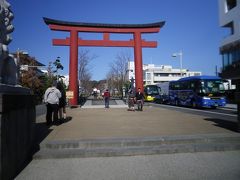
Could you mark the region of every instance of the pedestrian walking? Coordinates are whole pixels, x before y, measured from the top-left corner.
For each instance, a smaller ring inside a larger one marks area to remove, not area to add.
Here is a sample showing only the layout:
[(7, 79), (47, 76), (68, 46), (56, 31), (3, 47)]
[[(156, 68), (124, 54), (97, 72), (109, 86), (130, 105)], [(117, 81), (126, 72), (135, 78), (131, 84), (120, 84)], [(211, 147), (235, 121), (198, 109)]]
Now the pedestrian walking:
[(61, 98), (61, 93), (56, 87), (57, 83), (55, 82), (53, 82), (51, 87), (48, 88), (45, 92), (44, 97), (44, 101), (46, 104), (47, 108), (46, 119), (46, 123), (47, 125), (51, 125), (52, 123), (52, 115), (53, 117), (53, 122), (55, 122), (56, 123), (58, 119), (58, 110), (59, 98)]
[(58, 82), (57, 84), (57, 88), (61, 93), (61, 98), (59, 100), (59, 117), (61, 121), (67, 120), (66, 119), (66, 92), (64, 86), (62, 82)]
[(106, 91), (105, 91), (103, 96), (104, 98), (105, 104), (105, 108), (109, 108), (110, 94), (110, 93), (107, 88)]
[(144, 97), (143, 93), (142, 93), (140, 88), (138, 88), (138, 91), (135, 96), (138, 107), (138, 110), (142, 111), (143, 109), (143, 105)]

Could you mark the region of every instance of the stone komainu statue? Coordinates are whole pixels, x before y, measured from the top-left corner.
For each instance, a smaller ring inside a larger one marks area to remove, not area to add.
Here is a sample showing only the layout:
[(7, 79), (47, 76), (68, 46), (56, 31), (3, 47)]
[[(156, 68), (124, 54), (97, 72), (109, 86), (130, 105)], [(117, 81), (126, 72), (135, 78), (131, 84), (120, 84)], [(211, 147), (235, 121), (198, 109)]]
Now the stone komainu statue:
[(13, 25), (11, 23), (14, 17), (12, 12), (10, 9), (10, 4), (5, 0), (0, 0), (0, 84), (3, 84), (16, 85), (18, 80), (18, 66), (17, 59), (12, 56), (14, 55), (9, 54), (8, 49), (8, 45), (11, 41), (12, 39), (10, 35), (10, 33), (12, 33), (14, 29)]

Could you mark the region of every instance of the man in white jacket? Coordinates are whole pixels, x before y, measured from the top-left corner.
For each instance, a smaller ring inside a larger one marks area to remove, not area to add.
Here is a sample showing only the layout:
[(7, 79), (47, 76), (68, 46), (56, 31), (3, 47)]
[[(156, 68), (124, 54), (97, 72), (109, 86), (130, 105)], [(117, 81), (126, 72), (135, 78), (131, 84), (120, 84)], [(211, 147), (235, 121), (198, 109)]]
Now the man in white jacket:
[(47, 125), (51, 125), (52, 123), (52, 113), (53, 115), (53, 122), (55, 122), (56, 123), (58, 119), (58, 110), (59, 98), (61, 98), (61, 93), (56, 87), (56, 82), (54, 82), (51, 88), (50, 86), (45, 92), (44, 97), (44, 102), (45, 102), (47, 106), (46, 123)]

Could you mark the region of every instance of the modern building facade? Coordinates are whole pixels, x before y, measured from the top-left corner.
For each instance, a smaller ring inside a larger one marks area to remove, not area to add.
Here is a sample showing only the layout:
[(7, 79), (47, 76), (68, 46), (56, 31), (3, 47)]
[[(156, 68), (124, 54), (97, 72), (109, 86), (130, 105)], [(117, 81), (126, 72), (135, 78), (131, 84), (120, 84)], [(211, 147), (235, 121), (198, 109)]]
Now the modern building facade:
[[(168, 82), (173, 80), (177, 80), (183, 77), (194, 76), (203, 74), (200, 72), (193, 72), (186, 69), (174, 69), (172, 66), (168, 65), (159, 65), (159, 66), (152, 64), (143, 64), (143, 80), (145, 85), (162, 83), (163, 82)], [(134, 63), (133, 61), (129, 61), (128, 64), (127, 77), (129, 80), (135, 76), (134, 67)], [(182, 75), (181, 77), (181, 73), (182, 71)]]
[(227, 33), (228, 32), (227, 36), (223, 37), (223, 39), (220, 45), (220, 53), (222, 56), (222, 71), (220, 74), (221, 77), (225, 79), (230, 79), (232, 80), (232, 84), (236, 85), (240, 83), (240, 0), (219, 0), (219, 22), (221, 27), (226, 29)]
[(229, 33), (227, 37), (224, 38), (220, 46), (220, 52), (222, 56), (223, 67), (222, 68), (221, 77), (232, 80), (232, 84), (236, 84), (236, 89), (234, 101), (238, 104), (237, 110), (238, 114), (238, 132), (240, 132), (240, 0), (219, 0), (219, 15), (220, 25), (221, 27), (229, 29)]

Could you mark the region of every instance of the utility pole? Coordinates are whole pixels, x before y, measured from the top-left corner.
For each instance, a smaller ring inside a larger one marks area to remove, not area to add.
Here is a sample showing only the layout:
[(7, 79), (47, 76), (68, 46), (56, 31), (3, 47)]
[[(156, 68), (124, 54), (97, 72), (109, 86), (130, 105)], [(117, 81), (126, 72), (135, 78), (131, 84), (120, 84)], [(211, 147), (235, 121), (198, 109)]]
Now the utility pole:
[(216, 64), (215, 69), (215, 73), (217, 77), (218, 75), (218, 68)]
[(180, 60), (180, 75), (182, 78), (182, 67), (183, 53), (181, 49), (178, 53), (174, 53), (173, 52), (172, 57), (176, 57), (179, 56)]

